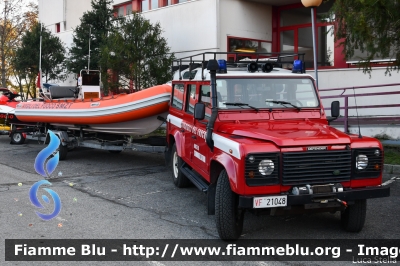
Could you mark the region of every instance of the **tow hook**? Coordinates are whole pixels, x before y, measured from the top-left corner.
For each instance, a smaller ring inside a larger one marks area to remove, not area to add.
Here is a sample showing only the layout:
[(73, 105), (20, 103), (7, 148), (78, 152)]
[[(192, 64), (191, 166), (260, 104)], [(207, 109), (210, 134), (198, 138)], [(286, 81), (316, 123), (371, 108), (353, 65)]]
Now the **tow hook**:
[(342, 204), (346, 209), (348, 205), (346, 201), (343, 201), (339, 199), (337, 199), (335, 200)]

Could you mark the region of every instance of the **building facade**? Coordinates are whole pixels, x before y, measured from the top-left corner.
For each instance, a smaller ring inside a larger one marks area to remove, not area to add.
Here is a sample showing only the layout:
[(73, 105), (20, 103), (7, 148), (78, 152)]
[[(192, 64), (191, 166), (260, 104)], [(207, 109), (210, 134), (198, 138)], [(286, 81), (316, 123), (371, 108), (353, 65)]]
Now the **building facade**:
[[(179, 58), (207, 51), (226, 52), (286, 52), (305, 53), (305, 60), (307, 72), (313, 75), (313, 48), (310, 9), (304, 7), (299, 0), (135, 0), (129, 1), (115, 0), (113, 4), (115, 8), (116, 15), (125, 16), (135, 11), (140, 13), (152, 22), (159, 22), (163, 30), (163, 35), (167, 40), (172, 52)], [(334, 88), (377, 85), (393, 83), (400, 83), (400, 73), (394, 72), (390, 75), (385, 74), (386, 69), (389, 59), (377, 58), (371, 77), (357, 68), (357, 52), (355, 58), (346, 61), (343, 56), (342, 49), (334, 43), (333, 29), (334, 25), (328, 14), (333, 1), (329, 1), (316, 9), (315, 17), (316, 21), (319, 90)], [(39, 19), (48, 29), (57, 34), (67, 47), (71, 47), (73, 30), (80, 23), (79, 19), (85, 11), (91, 10), (90, 0), (39, 0)], [(382, 116), (400, 116), (399, 108), (372, 108), (358, 110), (358, 115), (363, 116), (377, 115)], [(396, 97), (391, 96), (381, 97), (357, 97), (357, 105), (368, 105), (372, 101), (376, 104), (396, 104)], [(400, 91), (399, 85), (389, 87), (364, 89), (363, 93), (382, 91)], [(371, 129), (369, 135), (384, 134), (381, 129)], [(322, 92), (323, 96), (338, 94), (337, 91)], [(323, 101), (326, 108), (332, 99), (328, 99)], [(356, 115), (355, 110), (350, 109), (349, 116)], [(72, 86), (75, 80), (68, 80), (67, 84)], [(354, 105), (355, 101), (351, 98), (348, 105)], [(345, 93), (352, 94), (348, 89)], [(233, 58), (224, 58), (228, 60)]]

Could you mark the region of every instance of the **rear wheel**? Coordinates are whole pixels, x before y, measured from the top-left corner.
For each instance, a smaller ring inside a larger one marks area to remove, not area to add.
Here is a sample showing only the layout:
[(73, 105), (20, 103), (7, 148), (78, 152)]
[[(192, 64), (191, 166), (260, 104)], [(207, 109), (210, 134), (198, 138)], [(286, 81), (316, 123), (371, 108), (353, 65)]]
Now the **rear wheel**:
[(14, 132), (16, 133), (12, 133), (10, 137), (11, 137), (11, 142), (12, 144), (16, 144), (19, 145), (24, 143), (25, 139), (25, 138), (22, 133), (18, 132)]
[(219, 235), (222, 240), (235, 240), (239, 238), (242, 232), (243, 227), (244, 215), (244, 210), (238, 208), (238, 195), (234, 193), (231, 189), (229, 179), (226, 170), (223, 170), (220, 174), (217, 182), (215, 200), (215, 211), (216, 225)]
[(190, 184), (190, 180), (182, 173), (181, 169), (180, 169), (183, 163), (183, 160), (179, 156), (177, 152), (176, 146), (175, 142), (172, 148), (172, 166), (171, 164), (172, 175), (173, 181), (176, 187), (181, 188), (188, 187)]
[(341, 212), (341, 224), (343, 229), (350, 232), (360, 232), (362, 229), (364, 225), (366, 216), (366, 210), (367, 204), (365, 199), (363, 200), (357, 200), (353, 205), (349, 205), (345, 210)]

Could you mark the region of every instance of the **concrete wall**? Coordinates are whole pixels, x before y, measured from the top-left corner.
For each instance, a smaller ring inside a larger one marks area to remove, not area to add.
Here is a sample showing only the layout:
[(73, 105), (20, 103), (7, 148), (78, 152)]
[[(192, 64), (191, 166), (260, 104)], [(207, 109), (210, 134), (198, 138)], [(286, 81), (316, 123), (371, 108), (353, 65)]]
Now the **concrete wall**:
[[(373, 68), (371, 75), (365, 74), (361, 70), (355, 69), (346, 69), (322, 70), (318, 72), (320, 92), (321, 96), (339, 95), (344, 91), (324, 91), (324, 89), (349, 87), (356, 86), (367, 86), (400, 83), (400, 73), (392, 71), (391, 75), (385, 75), (386, 68)], [(385, 87), (377, 87), (357, 89), (347, 89), (342, 95), (350, 95), (348, 106), (365, 106), (376, 105), (399, 104), (400, 94), (400, 86), (390, 86)], [(374, 125), (365, 125), (361, 124), (361, 134), (367, 136), (379, 136), (386, 135), (393, 139), (400, 139), (400, 128), (399, 124), (393, 123), (382, 123)], [(396, 107), (380, 107), (378, 108), (365, 108), (349, 109), (349, 117), (356, 117), (358, 112), (358, 117), (381, 117), (400, 116), (400, 108)], [(384, 92), (399, 92), (399, 94), (374, 96), (356, 96), (356, 102), (353, 96), (354, 92), (358, 94)], [(331, 98), (322, 100), (324, 106), (329, 108), (332, 101), (336, 100), (340, 101), (341, 106), (345, 106), (343, 98)], [(358, 125), (354, 124), (348, 127), (350, 133), (358, 134)], [(344, 126), (336, 126), (339, 130), (344, 130)], [(344, 110), (341, 110), (341, 116), (344, 116)], [(314, 72), (309, 71), (308, 73), (314, 76)]]
[(65, 0), (39, 0), (39, 21), (45, 25), (50, 31), (54, 33), (55, 31), (55, 26), (57, 23), (64, 24), (65, 18), (65, 11), (64, 4)]
[(60, 23), (60, 32), (71, 30), (80, 24), (80, 19), (84, 12), (91, 10), (91, 1), (87, 0), (81, 1), (83, 0), (39, 0), (39, 21), (45, 25), (51, 32), (55, 33), (57, 23)]
[(66, 26), (65, 30), (69, 30), (73, 29), (79, 25), (80, 23), (80, 19), (84, 13), (91, 10), (91, 1), (87, 0), (81, 1), (83, 0), (65, 0), (67, 4), (66, 5)]
[(142, 13), (145, 18), (150, 20), (152, 23), (159, 22), (163, 30), (162, 36), (167, 39), (168, 44), (171, 48), (171, 51), (176, 52), (176, 57), (179, 58), (207, 51), (217, 51), (220, 46), (219, 46), (217, 37), (219, 25), (218, 26), (217, 5), (220, 0), (195, 0), (161, 8), (144, 12)]
[(126, 0), (114, 0), (112, 4), (115, 5), (119, 5), (120, 4), (130, 2)]
[(238, 0), (217, 0), (219, 3), (219, 17), (220, 25), (219, 42), (221, 51), (227, 51), (227, 40), (228, 36), (238, 37), (268, 41), (272, 41), (272, 7), (261, 3)]
[[(392, 72), (390, 76), (385, 74), (386, 68), (373, 68), (371, 75), (365, 74), (361, 70), (355, 69), (346, 69), (322, 70), (318, 72), (319, 82), (319, 88), (322, 96), (337, 95), (341, 94), (343, 91), (324, 91), (324, 89), (349, 87), (358, 86), (367, 86), (400, 83), (400, 73), (396, 72)], [(356, 100), (358, 106), (369, 105), (399, 104), (400, 94), (394, 95), (371, 96), (357, 97)], [(358, 109), (358, 116), (400, 116), (400, 108), (372, 108), (368, 109)], [(391, 87), (379, 87), (356, 89), (353, 92), (352, 88), (347, 90), (342, 94), (351, 96), (355, 93), (355, 94), (383, 92), (400, 92), (400, 86), (393, 86)], [(332, 100), (338, 100), (341, 102), (341, 106), (344, 106), (344, 102), (343, 98), (339, 98), (335, 99), (329, 99), (323, 100), (324, 106), (329, 107)], [(349, 97), (349, 106), (355, 106), (355, 102), (354, 97)], [(356, 116), (356, 109), (349, 109), (349, 116)], [(308, 74), (314, 75), (314, 72), (309, 71)], [(345, 115), (343, 111), (341, 115)]]

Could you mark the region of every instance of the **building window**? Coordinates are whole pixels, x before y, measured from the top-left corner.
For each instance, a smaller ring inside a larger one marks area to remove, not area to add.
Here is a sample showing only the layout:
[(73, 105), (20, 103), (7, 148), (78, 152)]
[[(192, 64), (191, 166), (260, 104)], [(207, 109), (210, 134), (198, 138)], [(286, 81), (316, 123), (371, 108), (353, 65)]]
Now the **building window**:
[(132, 14), (132, 3), (131, 3), (127, 5), (126, 4), (125, 14), (128, 15)]
[(159, 1), (157, 0), (151, 0), (151, 9), (154, 9), (159, 8)]
[(120, 17), (124, 16), (124, 12), (125, 14), (124, 10), (124, 6), (120, 6), (122, 7), (118, 7), (118, 16)]
[[(239, 53), (270, 53), (271, 51), (272, 43), (270, 42), (259, 40), (250, 39), (233, 37), (228, 37), (228, 46), (227, 50), (230, 52)], [(229, 61), (235, 60), (234, 55), (229, 55), (228, 58)], [(236, 58), (236, 60), (241, 59), (242, 56), (238, 55), (239, 58)], [(249, 57), (249, 55), (246, 55), (242, 57)]]
[(114, 7), (115, 11), (115, 16), (121, 17), (126, 16), (132, 14), (133, 11), (132, 6), (132, 1)]
[[(311, 19), (311, 14), (310, 9), (303, 7), (301, 3), (294, 5), (279, 7), (278, 10), (279, 15), (274, 18), (278, 20), (278, 33), (279, 51), (287, 53), (305, 53), (304, 60), (307, 68), (313, 68), (314, 61)], [(331, 67), (335, 66), (335, 46), (333, 32), (333, 21), (330, 20), (328, 13), (334, 2), (326, 2), (316, 9), (316, 14), (314, 14), (316, 21), (317, 53), (317, 61), (318, 67)]]
[(55, 24), (56, 27), (55, 32), (58, 33), (60, 32), (60, 23)]
[(141, 4), (142, 4), (142, 9), (141, 7), (142, 12), (145, 11), (151, 10), (150, 9), (150, 4), (149, 6), (150, 0), (143, 0)]
[(145, 11), (152, 10), (163, 7), (177, 4), (189, 1), (191, 0), (135, 0), (138, 1), (141, 6), (140, 10), (143, 12)]

